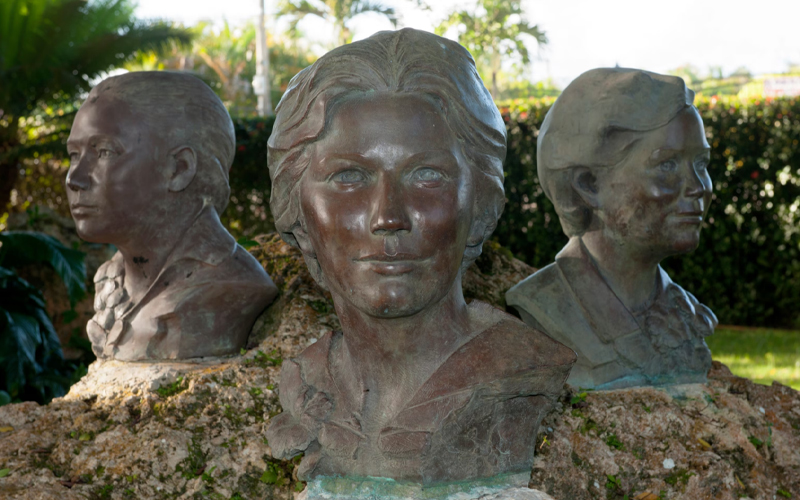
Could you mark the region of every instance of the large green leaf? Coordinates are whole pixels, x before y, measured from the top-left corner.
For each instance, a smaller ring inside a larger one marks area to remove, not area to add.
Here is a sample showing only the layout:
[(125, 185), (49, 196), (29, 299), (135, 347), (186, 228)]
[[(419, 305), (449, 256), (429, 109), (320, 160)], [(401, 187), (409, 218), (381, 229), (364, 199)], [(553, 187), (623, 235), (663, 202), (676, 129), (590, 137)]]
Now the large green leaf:
[(8, 231), (0, 233), (0, 266), (17, 268), (24, 265), (45, 263), (52, 266), (63, 281), (67, 288), (70, 300), (73, 305), (85, 295), (86, 268), (84, 263), (85, 253), (67, 248), (54, 238), (46, 234), (26, 231)]
[(12, 399), (33, 400), (44, 403), (57, 396), (63, 395), (69, 386), (68, 367), (64, 361), (58, 336), (45, 309), (45, 303), (39, 291), (9, 269), (0, 267), (0, 390), (9, 394)]
[(13, 314), (0, 308), (0, 325), (4, 325), (0, 331), (0, 364), (2, 368), (5, 382), (3, 386), (12, 396), (18, 394), (26, 381), (26, 373), (41, 371), (40, 365), (36, 362), (36, 348), (41, 338), (36, 321), (32, 317)]

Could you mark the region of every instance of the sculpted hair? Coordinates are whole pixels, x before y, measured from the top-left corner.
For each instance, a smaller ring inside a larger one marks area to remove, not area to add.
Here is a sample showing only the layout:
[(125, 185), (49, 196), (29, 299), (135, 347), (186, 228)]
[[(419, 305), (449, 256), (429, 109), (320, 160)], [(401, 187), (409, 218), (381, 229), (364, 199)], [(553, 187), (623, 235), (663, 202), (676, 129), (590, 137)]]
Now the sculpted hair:
[(593, 211), (573, 188), (572, 180), (574, 167), (586, 167), (592, 169), (611, 168), (623, 162), (634, 146), (646, 133), (666, 125), (684, 109), (692, 106), (694, 94), (679, 77), (658, 74), (636, 69), (618, 68), (599, 68), (585, 72), (568, 85), (545, 116), (537, 139), (537, 169), (540, 182), (547, 197), (553, 202), (564, 232), (569, 237), (582, 235), (588, 229), (592, 221)]
[[(294, 77), (276, 109), (276, 119), (268, 145), (268, 160), (272, 185), (270, 206), (277, 228), (284, 240), (298, 247), (296, 235), (306, 231), (300, 205), (300, 183), (310, 163), (309, 145), (323, 136), (334, 107), (346, 99), (378, 93), (407, 93), (427, 98), (441, 109), (442, 115), (459, 141), (464, 155), (474, 172), (476, 193), (473, 208), (473, 221), (462, 264), (462, 271), (480, 255), (483, 243), (494, 230), (505, 204), (502, 166), (506, 153), (506, 129), (499, 112), (476, 70), (474, 61), (468, 51), (453, 41), (422, 31), (405, 29), (378, 33), (367, 39), (334, 49)], [(306, 256), (306, 261), (318, 282), (323, 282), (315, 256)]]
[(166, 138), (171, 148), (186, 144), (194, 149), (198, 157), (197, 174), (186, 191), (213, 203), (217, 213), (222, 213), (228, 204), (230, 194), (229, 173), (235, 155), (235, 137), (233, 123), (222, 101), (202, 80), (190, 74), (164, 71), (132, 72), (108, 78), (93, 88), (87, 100), (91, 101), (103, 96), (108, 96), (128, 104), (133, 112), (154, 128), (156, 133)]

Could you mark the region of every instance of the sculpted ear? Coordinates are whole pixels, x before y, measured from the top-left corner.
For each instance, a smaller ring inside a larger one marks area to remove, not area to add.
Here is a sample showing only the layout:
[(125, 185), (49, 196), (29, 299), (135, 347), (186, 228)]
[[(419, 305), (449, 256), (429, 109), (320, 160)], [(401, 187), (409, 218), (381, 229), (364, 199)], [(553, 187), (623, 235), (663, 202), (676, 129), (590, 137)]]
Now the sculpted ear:
[(167, 176), (168, 180), (168, 187), (171, 192), (180, 192), (187, 188), (196, 176), (197, 166), (197, 156), (193, 148), (186, 146), (181, 146), (170, 151)]
[(297, 244), (297, 245), (304, 255), (315, 256), (315, 252), (312, 245), (309, 237), (305, 230), (299, 225), (291, 230), (291, 234), (294, 238)]
[(599, 208), (600, 204), (598, 194), (598, 181), (596, 176), (590, 168), (580, 166), (572, 168), (572, 175), (571, 184), (573, 189), (584, 202), (588, 206), (594, 209)]

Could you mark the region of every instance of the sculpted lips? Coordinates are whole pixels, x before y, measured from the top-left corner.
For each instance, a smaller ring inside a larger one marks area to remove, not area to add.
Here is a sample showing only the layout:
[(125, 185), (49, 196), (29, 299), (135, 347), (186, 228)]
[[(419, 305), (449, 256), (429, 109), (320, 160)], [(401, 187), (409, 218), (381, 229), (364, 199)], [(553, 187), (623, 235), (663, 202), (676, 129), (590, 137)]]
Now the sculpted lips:
[(81, 204), (70, 204), (70, 210), (73, 217), (88, 215), (97, 211), (97, 207), (93, 205)]
[(378, 253), (354, 259), (355, 261), (363, 263), (378, 274), (387, 275), (399, 275), (411, 272), (420, 263), (425, 260), (418, 255), (406, 253), (398, 253), (394, 255), (390, 255), (383, 253)]
[(701, 224), (703, 220), (703, 211), (685, 211), (683, 212), (679, 212), (674, 215), (675, 219), (677, 219), (679, 223), (688, 224)]

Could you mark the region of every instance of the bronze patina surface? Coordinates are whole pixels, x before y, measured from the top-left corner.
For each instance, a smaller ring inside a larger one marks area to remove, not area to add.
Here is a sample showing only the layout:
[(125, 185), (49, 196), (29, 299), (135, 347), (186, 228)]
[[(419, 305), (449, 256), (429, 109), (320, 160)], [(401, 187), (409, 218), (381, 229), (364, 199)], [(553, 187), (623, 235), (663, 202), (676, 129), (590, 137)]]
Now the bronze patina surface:
[(504, 204), (502, 163), (506, 152), (505, 126), (467, 51), (458, 44), (429, 33), (406, 29), (382, 33), (331, 51), (295, 77), (280, 104), (268, 151), (272, 184), (271, 207), (283, 239), (301, 249), (312, 276), (330, 291), (343, 330), (325, 335), (294, 359), (283, 361), (279, 391), (284, 412), (273, 419), (266, 433), (274, 456), (285, 459), (304, 452), (297, 476), (306, 480), (323, 476), (382, 477), (428, 484), (531, 471), (538, 424), (558, 394), (575, 359), (574, 352), (509, 315), (479, 301), (465, 304), (460, 275), (480, 254), (483, 243), (495, 227)]
[(164, 72), (140, 72), (111, 77), (98, 84), (78, 111), (67, 143), (70, 160), (67, 182), (70, 207), (79, 236), (87, 241), (113, 244), (119, 252), (100, 268), (95, 277), (95, 314), (86, 327), (97, 357), (130, 360), (178, 359), (235, 354), (243, 347), (257, 315), (276, 297), (277, 289), (259, 263), (233, 240), (217, 216), (227, 206), (229, 194), (228, 177), (234, 155), (235, 141), (232, 121), (221, 101), (202, 81), (192, 75)]
[(617, 68), (587, 71), (568, 86), (545, 117), (537, 143), (538, 174), (546, 194), (554, 204), (569, 242), (552, 263), (512, 288), (506, 295), (508, 304), (517, 308), (526, 322), (576, 350), (579, 359), (568, 380), (575, 387), (608, 389), (633, 386), (704, 382), (711, 365), (711, 354), (703, 339), (712, 333), (718, 321), (711, 310), (675, 283), (659, 265), (665, 257), (692, 251), (699, 245), (700, 231), (711, 200), (712, 186), (708, 172), (709, 150), (701, 118), (693, 104), (694, 94), (680, 78), (631, 69)]

